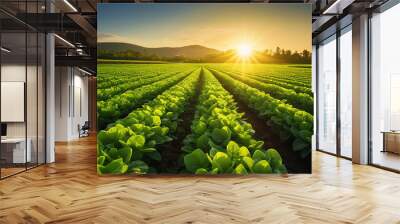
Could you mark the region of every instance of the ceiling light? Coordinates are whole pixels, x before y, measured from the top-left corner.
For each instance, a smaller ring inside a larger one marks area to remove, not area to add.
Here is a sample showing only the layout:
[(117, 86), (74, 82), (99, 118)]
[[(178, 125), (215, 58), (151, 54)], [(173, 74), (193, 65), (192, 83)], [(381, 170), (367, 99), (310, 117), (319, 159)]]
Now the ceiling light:
[(83, 49), (79, 48), (77, 48), (76, 51), (78, 55), (84, 55)]
[(12, 51), (6, 48), (2, 47), (0, 48), (2, 52), (3, 51), (7, 53), (10, 53)]
[(75, 45), (74, 45), (70, 42), (60, 36), (56, 34), (53, 35), (65, 43), (73, 48), (75, 48)]
[(74, 12), (78, 12), (78, 11), (68, 0), (64, 0), (64, 3), (68, 5)]
[(332, 4), (321, 14), (342, 14), (344, 9), (353, 3), (356, 0), (337, 0)]
[(84, 73), (90, 76), (93, 75), (87, 71), (82, 69), (78, 67), (78, 71), (79, 70)]

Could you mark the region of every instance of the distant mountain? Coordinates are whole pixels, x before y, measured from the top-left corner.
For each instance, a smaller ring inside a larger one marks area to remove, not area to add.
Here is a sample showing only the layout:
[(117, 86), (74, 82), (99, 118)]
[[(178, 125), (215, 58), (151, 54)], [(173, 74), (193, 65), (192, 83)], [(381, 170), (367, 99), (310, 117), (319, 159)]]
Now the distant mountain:
[(202, 58), (208, 55), (222, 53), (215, 49), (209, 48), (199, 45), (192, 45), (180, 47), (167, 47), (151, 48), (143, 47), (138, 45), (126, 43), (108, 42), (102, 42), (97, 44), (97, 50), (105, 50), (113, 52), (120, 52), (130, 50), (137, 52), (139, 52), (144, 55), (156, 55), (160, 57), (165, 57), (169, 58), (177, 56), (183, 56), (187, 58), (195, 59)]

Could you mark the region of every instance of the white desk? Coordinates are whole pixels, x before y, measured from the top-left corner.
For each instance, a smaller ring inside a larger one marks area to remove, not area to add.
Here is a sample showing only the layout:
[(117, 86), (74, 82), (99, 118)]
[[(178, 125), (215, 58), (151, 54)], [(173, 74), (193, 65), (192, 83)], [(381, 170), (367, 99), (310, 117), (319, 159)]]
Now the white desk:
[(4, 138), (6, 139), (1, 139), (2, 149), (3, 151), (3, 147), (6, 147), (6, 150), (10, 150), (9, 146), (10, 147), (14, 147), (10, 149), (12, 149), (12, 163), (20, 163), (31, 162), (31, 156), (32, 158), (31, 152), (31, 148), (32, 142), (30, 138), (27, 138), (27, 143), (26, 152), (25, 149), (25, 138)]

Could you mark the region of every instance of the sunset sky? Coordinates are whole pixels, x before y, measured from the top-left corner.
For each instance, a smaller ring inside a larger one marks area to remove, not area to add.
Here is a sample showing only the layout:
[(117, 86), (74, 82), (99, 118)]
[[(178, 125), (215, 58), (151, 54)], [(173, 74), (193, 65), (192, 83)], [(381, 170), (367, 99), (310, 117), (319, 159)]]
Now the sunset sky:
[(234, 49), (244, 43), (249, 45), (256, 50), (274, 49), (278, 46), (287, 49), (300, 51), (304, 49), (311, 50), (311, 4), (266, 4), (260, 3), (254, 4), (218, 4), (214, 3), (206, 4), (165, 4), (98, 4), (98, 42), (122, 42), (135, 44), (147, 47), (177, 47), (189, 45), (200, 45), (221, 50)]

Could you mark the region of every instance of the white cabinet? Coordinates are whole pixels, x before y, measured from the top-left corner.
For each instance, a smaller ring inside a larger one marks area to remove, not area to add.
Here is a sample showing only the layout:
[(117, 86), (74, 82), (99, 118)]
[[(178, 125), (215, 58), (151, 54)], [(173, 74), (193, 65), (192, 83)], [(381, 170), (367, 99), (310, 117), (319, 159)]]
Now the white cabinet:
[[(26, 142), (25, 143), (25, 138), (6, 138), (8, 139), (3, 139), (1, 140), (2, 148), (4, 147), (8, 150), (12, 151), (12, 163), (20, 163), (31, 162), (32, 160), (32, 152), (31, 154), (32, 143), (31, 139), (28, 138)], [(27, 143), (26, 152), (25, 149), (25, 144)]]

